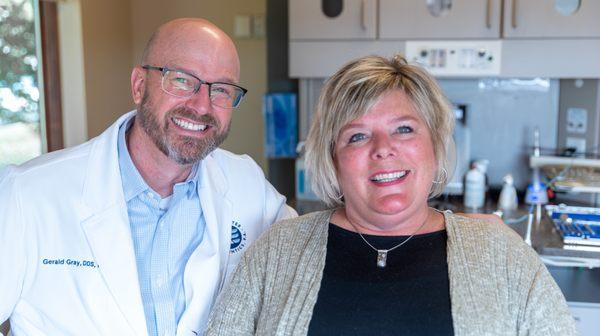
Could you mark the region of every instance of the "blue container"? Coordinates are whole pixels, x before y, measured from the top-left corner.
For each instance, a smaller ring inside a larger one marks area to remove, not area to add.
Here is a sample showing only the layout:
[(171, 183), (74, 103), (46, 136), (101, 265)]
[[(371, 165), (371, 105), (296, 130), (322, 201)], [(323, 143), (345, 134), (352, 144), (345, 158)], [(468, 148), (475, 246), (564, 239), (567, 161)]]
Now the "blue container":
[(297, 125), (297, 113), (296, 94), (292, 93), (272, 93), (263, 96), (263, 114), (265, 126), (264, 142), (265, 144), (265, 156), (268, 158), (296, 158), (296, 148), (298, 136)]

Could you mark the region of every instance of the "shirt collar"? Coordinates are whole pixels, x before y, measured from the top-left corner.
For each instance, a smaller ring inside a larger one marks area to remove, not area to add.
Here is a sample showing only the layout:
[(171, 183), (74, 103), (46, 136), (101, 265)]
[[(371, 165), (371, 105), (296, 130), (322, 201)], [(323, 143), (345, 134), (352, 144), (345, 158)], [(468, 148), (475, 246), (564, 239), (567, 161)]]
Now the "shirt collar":
[(186, 183), (185, 184), (187, 188), (186, 193), (188, 197), (191, 197), (198, 192), (198, 188), (201, 184), (200, 183), (201, 179), (200, 172), (200, 165), (202, 164), (202, 160), (193, 165), (190, 174), (184, 183)]
[(132, 125), (134, 118), (132, 118), (120, 126), (118, 137), (118, 156), (125, 201), (128, 202), (141, 193), (150, 189), (133, 163), (126, 144), (126, 132)]
[[(126, 144), (126, 133), (133, 123), (134, 118), (131, 119), (120, 126), (118, 137), (118, 156), (125, 201), (127, 202), (136, 197), (141, 193), (151, 190), (135, 166), (132, 160)], [(193, 165), (189, 176), (184, 182), (178, 183), (174, 186), (173, 195), (173, 202), (180, 198), (178, 194), (184, 194), (191, 198), (197, 191), (200, 184), (200, 162)]]

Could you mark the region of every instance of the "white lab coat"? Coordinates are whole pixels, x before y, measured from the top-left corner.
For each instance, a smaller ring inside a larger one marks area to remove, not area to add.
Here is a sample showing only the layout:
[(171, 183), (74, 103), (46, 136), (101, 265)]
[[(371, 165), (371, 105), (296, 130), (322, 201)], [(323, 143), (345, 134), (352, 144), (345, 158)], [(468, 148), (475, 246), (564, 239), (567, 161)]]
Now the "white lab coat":
[[(12, 335), (146, 335), (147, 332), (126, 205), (124, 199), (117, 155), (118, 127), (134, 115), (130, 113), (123, 116), (100, 136), (82, 145), (42, 156), (18, 167), (9, 167), (0, 176), (0, 322), (10, 318)], [(203, 240), (185, 265), (184, 278), (186, 309), (178, 324), (177, 335), (201, 334), (216, 296), (237, 263), (243, 251), (274, 221), (297, 214), (285, 204), (285, 199), (265, 179), (261, 170), (251, 158), (217, 149), (206, 157), (201, 164), (201, 184), (199, 192), (206, 228)], [(234, 244), (232, 244), (232, 225), (236, 227)]]

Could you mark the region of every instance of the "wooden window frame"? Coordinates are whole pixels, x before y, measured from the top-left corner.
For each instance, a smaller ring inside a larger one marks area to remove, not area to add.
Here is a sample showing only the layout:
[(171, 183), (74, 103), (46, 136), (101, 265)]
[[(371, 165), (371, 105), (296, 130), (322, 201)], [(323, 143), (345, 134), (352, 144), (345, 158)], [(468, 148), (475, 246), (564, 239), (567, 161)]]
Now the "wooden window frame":
[(58, 13), (56, 1), (40, 0), (35, 0), (39, 2), (41, 37), (41, 49), (43, 69), (45, 118), (46, 136), (47, 151), (50, 152), (64, 148), (63, 130), (62, 123), (62, 100), (61, 89), (60, 66), (59, 41), (58, 22)]

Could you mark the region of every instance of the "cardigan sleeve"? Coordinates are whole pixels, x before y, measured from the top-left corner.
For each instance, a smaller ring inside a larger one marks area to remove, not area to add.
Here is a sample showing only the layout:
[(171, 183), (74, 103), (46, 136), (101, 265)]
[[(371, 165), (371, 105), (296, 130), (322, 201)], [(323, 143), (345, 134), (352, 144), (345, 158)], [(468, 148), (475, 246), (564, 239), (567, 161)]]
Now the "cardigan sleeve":
[(544, 265), (540, 262), (529, 292), (523, 316), (524, 319), (520, 325), (519, 335), (540, 336), (563, 336), (578, 335), (574, 320), (571, 314), (561, 291)]
[(219, 297), (209, 319), (205, 335), (241, 336), (254, 335), (256, 326), (257, 315), (260, 309), (260, 298), (262, 297), (260, 287), (257, 282), (252, 279), (251, 268), (248, 263), (249, 259), (247, 253), (238, 265), (236, 270), (231, 280)]

